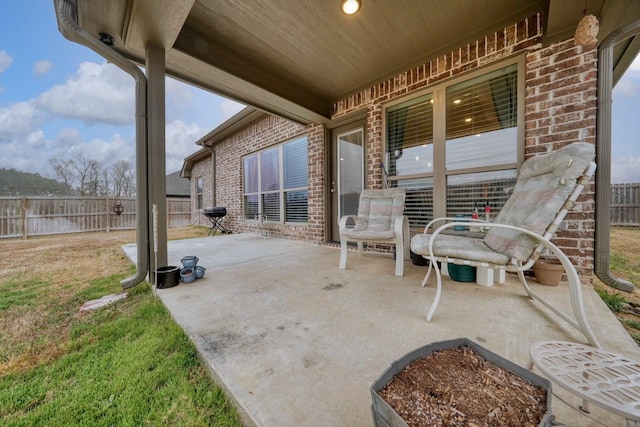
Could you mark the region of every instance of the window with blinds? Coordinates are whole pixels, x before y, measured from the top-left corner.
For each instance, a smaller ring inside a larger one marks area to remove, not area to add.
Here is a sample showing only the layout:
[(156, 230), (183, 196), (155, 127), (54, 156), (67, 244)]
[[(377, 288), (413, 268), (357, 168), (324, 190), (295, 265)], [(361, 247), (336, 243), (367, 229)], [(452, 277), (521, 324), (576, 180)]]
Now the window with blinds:
[(285, 201), (285, 222), (308, 222), (308, 161), (307, 138), (302, 138), (283, 145), (283, 166)]
[(258, 218), (259, 214), (266, 215), (268, 221), (282, 222), (283, 217), (286, 222), (308, 222), (308, 171), (307, 138), (303, 137), (243, 158), (244, 212), (246, 219)]
[(509, 190), (515, 186), (517, 175), (517, 169), (499, 171), (451, 175), (447, 177), (447, 211), (446, 216), (451, 217), (458, 215), (471, 216), (474, 211), (478, 212), (479, 219), (484, 219), (485, 207), (489, 206), (492, 219), (496, 216), (504, 205), (510, 194)]
[(196, 177), (196, 208), (199, 210), (203, 208), (203, 182), (202, 178), (198, 177), (197, 179)]
[(517, 66), (516, 64), (446, 88), (446, 170), (456, 170), (513, 163), (517, 162)]
[(406, 188), (405, 212), (413, 229), (421, 229), (435, 216), (471, 215), (476, 207), (481, 215), (487, 203), (491, 208), (492, 216), (496, 216), (508, 197), (503, 188), (513, 186), (517, 175), (519, 136), (518, 128), (523, 115), (518, 109), (518, 89), (523, 86), (523, 60), (516, 59), (510, 64), (464, 81), (459, 79), (433, 86), (431, 92), (389, 107), (385, 109), (386, 159), (390, 185)]
[(405, 215), (409, 218), (411, 226), (415, 228), (424, 228), (433, 217), (433, 178), (418, 178), (416, 179), (409, 179), (396, 181), (397, 186), (404, 188), (406, 193), (405, 200)]
[(389, 108), (386, 112), (387, 162), (389, 175), (396, 176), (411, 175), (433, 171), (433, 96), (429, 94)]

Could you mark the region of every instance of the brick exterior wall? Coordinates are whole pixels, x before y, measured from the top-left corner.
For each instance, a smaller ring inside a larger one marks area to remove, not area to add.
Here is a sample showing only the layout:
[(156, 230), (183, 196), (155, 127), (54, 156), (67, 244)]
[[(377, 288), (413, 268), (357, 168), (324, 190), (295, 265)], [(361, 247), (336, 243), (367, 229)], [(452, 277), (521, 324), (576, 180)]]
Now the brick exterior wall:
[(202, 208), (213, 207), (213, 173), (211, 155), (206, 160), (200, 161), (194, 164), (191, 175), (190, 183), (191, 203), (191, 223), (197, 225), (210, 225), (209, 221), (205, 216), (201, 214), (197, 207), (197, 181), (199, 178), (203, 180)]
[[(597, 67), (597, 51), (594, 47), (587, 49), (576, 47), (571, 39), (543, 48), (541, 44), (543, 26), (539, 14), (513, 24), (499, 31), (440, 56), (369, 88), (360, 91), (335, 103), (333, 110), (333, 119), (356, 111), (367, 110), (367, 187), (372, 188), (382, 188), (382, 171), (378, 164), (384, 159), (383, 116), (382, 104), (474, 69), (519, 54), (525, 54), (526, 89), (525, 108), (525, 157), (556, 149), (571, 142), (580, 140), (595, 143)], [(592, 283), (593, 277), (594, 235), (595, 219), (594, 184), (586, 189), (573, 210), (567, 218), (568, 229), (560, 232), (554, 241), (571, 259), (584, 283)]]
[[(540, 153), (549, 152), (574, 141), (583, 141), (595, 144), (597, 113), (597, 51), (595, 47), (585, 49), (575, 46), (572, 39), (528, 53), (526, 60), (526, 116), (525, 153), (527, 157)], [(573, 209), (566, 217), (567, 229), (559, 232), (553, 242), (569, 256), (584, 283), (592, 283), (594, 264), (595, 204), (595, 184), (593, 181), (583, 192)]]
[[(224, 206), (227, 210), (224, 226), (235, 232), (244, 232), (248, 226), (243, 220), (243, 209), (242, 160), (244, 156), (302, 135), (307, 135), (308, 142), (309, 186), (309, 221), (305, 224), (290, 224), (264, 223), (261, 228), (268, 230), (271, 236), (318, 242), (324, 241), (324, 150), (325, 133), (323, 125), (314, 125), (304, 126), (276, 116), (266, 116), (225, 140), (218, 143), (213, 147), (216, 173), (215, 184), (211, 178), (213, 174), (213, 162), (211, 158), (196, 163), (192, 169), (191, 190), (194, 197), (196, 189), (196, 178), (202, 177), (204, 181), (203, 208), (214, 206), (214, 189), (216, 206)], [(196, 208), (194, 200), (192, 219), (193, 224), (210, 225), (209, 220)]]
[[(525, 55), (525, 157), (552, 150), (579, 139), (595, 144), (597, 56), (595, 47), (587, 49), (574, 46), (571, 39), (545, 47), (541, 45), (543, 26), (538, 14), (431, 60), (371, 87), (360, 91), (336, 102), (333, 107), (332, 118), (339, 118), (353, 112), (366, 110), (367, 123), (366, 160), (367, 188), (382, 188), (383, 178), (380, 163), (384, 159), (383, 104), (395, 98), (403, 96), (471, 70), (520, 54)], [(262, 120), (215, 146), (217, 175), (216, 190), (217, 205), (228, 208), (227, 225), (236, 231), (246, 228), (239, 220), (242, 214), (242, 156), (305, 133), (309, 139), (309, 222), (305, 225), (268, 225), (269, 232), (276, 236), (323, 242), (328, 221), (325, 217), (325, 128), (320, 125), (301, 126), (273, 116)], [(568, 229), (560, 232), (554, 241), (571, 259), (584, 283), (592, 283), (595, 216), (594, 185), (590, 185), (567, 218)], [(209, 201), (207, 193), (211, 187), (205, 184), (205, 204)], [(212, 175), (203, 164), (202, 176)], [(197, 213), (194, 218), (194, 223), (204, 223)], [(193, 178), (201, 170), (194, 167)]]

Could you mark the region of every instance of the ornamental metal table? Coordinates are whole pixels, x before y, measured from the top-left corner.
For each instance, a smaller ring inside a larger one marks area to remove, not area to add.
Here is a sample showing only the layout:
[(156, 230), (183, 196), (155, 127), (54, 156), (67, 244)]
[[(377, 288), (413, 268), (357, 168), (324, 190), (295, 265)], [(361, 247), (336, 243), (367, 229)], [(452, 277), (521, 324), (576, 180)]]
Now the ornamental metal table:
[(617, 354), (583, 344), (560, 341), (546, 341), (533, 344), (530, 348), (531, 365), (536, 367), (551, 380), (567, 390), (583, 399), (582, 411), (588, 412), (588, 402), (592, 403), (626, 418), (628, 427), (639, 426), (640, 416), (640, 363), (629, 359)]

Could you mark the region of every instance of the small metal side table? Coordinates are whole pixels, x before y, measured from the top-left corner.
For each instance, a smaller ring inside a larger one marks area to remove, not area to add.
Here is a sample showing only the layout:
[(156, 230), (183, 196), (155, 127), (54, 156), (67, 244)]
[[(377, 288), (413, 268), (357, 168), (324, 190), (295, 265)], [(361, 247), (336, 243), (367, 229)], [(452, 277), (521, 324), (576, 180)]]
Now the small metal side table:
[(266, 222), (268, 219), (266, 214), (260, 214), (260, 213), (251, 218), (245, 215), (244, 219), (247, 224), (247, 232), (253, 232), (259, 237), (261, 237), (266, 240), (269, 236), (269, 231), (263, 228), (262, 229), (262, 224)]
[(546, 341), (533, 344), (530, 348), (531, 365), (537, 368), (553, 382), (583, 399), (583, 404), (580, 408), (585, 412), (589, 412), (588, 403), (592, 403), (626, 418), (628, 427), (639, 426), (640, 416), (640, 363), (617, 354), (583, 344), (560, 341)]

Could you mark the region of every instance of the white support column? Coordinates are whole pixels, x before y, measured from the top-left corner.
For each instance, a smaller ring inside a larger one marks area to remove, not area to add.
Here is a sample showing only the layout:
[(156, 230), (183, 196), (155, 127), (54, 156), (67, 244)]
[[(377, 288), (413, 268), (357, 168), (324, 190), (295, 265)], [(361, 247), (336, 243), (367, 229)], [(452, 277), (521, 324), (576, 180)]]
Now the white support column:
[[(148, 145), (149, 149), (147, 162), (149, 179), (149, 202), (150, 206), (156, 205), (158, 210), (157, 217), (158, 230), (157, 239), (158, 244), (157, 253), (157, 266), (155, 265), (153, 244), (152, 242), (149, 249), (150, 265), (150, 281), (152, 281), (156, 268), (167, 266), (167, 225), (166, 192), (165, 133), (165, 53), (164, 49), (147, 43), (146, 49), (145, 66), (148, 82), (147, 101), (148, 123)], [(153, 230), (148, 241), (153, 242)], [(153, 218), (149, 217), (149, 224), (153, 223)]]

